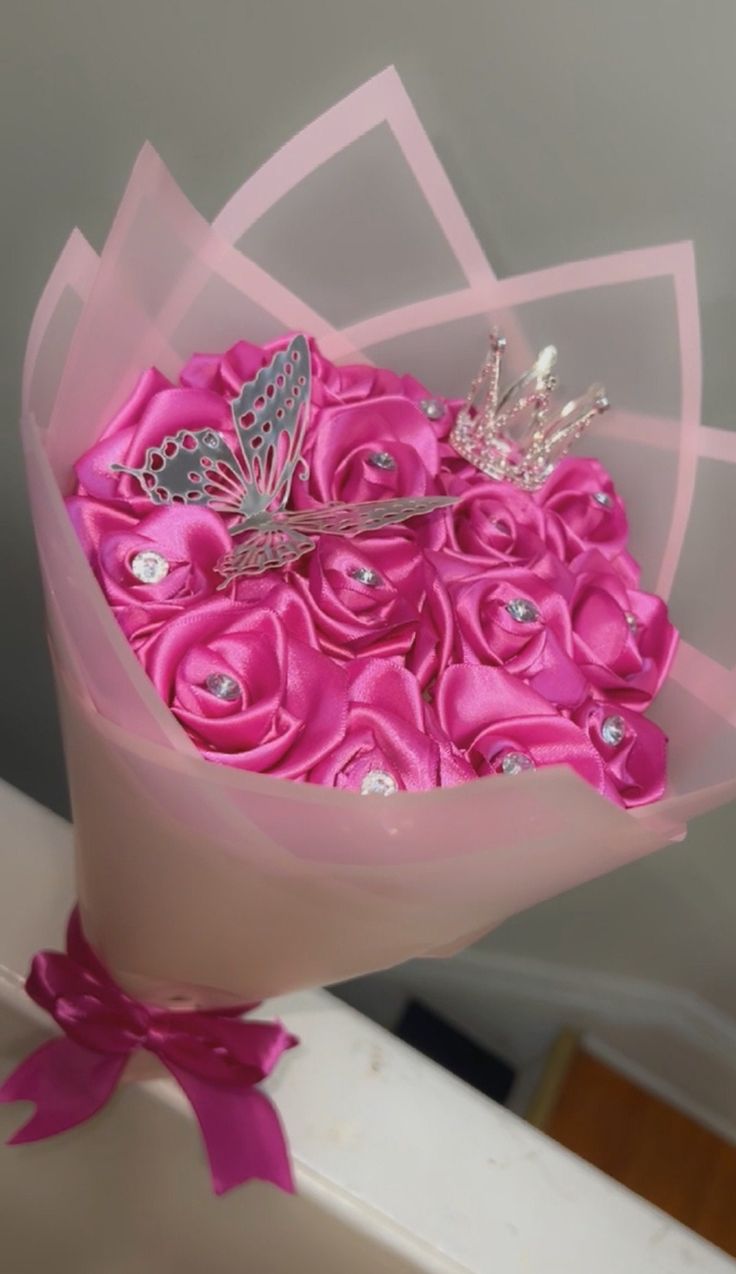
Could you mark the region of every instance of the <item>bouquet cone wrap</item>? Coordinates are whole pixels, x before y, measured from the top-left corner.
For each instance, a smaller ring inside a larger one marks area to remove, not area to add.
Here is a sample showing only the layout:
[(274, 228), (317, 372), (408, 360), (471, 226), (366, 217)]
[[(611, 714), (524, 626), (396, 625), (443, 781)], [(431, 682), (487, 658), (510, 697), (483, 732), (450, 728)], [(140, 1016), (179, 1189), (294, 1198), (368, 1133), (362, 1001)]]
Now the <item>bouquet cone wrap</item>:
[[(499, 281), (485, 258), (395, 72), (387, 69), (294, 138), (239, 189), (211, 226), (192, 208), (150, 146), (141, 152), (101, 256), (75, 231), (48, 282), (30, 333), (24, 377), (23, 432), (73, 804), (81, 916), (87, 936), (115, 978), (132, 993), (160, 1005), (184, 997), (201, 1006), (242, 1002), (346, 978), (417, 956), (455, 951), (513, 913), (682, 837), (688, 819), (731, 798), (736, 791), (736, 593), (728, 523), (736, 503), (736, 435), (699, 426), (700, 373), (697, 298), (692, 251), (687, 243), (620, 254)], [(566, 767), (481, 779), (463, 786), (375, 799), (206, 763), (137, 663), (84, 558), (63, 503), (73, 488), (73, 466), (131, 391), (141, 370), (153, 364), (173, 380), (192, 351), (221, 349), (243, 337), (262, 344), (288, 331), (307, 331), (334, 361), (371, 362), (414, 375), (438, 395), (462, 397), (482, 358), (492, 323), (508, 334), (510, 374), (523, 368), (549, 339), (559, 347), (565, 383), (578, 388), (596, 375), (616, 407), (589, 435), (582, 450), (603, 460), (628, 506), (633, 553), (643, 565), (643, 586), (667, 598), (682, 638), (672, 673), (651, 714), (670, 738), (668, 795), (657, 804), (628, 811), (609, 803)]]

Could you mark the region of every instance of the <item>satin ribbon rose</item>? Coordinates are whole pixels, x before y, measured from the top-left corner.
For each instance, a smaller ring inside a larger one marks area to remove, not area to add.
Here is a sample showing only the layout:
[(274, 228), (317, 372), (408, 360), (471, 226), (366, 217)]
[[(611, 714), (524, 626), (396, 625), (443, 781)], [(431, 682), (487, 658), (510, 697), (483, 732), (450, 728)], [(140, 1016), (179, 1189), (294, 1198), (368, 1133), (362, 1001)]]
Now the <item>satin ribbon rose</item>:
[(572, 632), (568, 606), (562, 595), (530, 572), (520, 569), (501, 574), (486, 572), (450, 584), (449, 592), (455, 623), (453, 662), (501, 667), (525, 681), (552, 703), (567, 708), (577, 706), (588, 694), (588, 684), (585, 676), (572, 657)]
[(321, 785), (373, 795), (388, 795), (398, 791), (418, 791), (465, 782), (474, 777), (473, 771), (428, 714), (417, 680), (395, 661), (377, 659), (355, 660), (348, 669), (348, 713), (344, 735), (310, 772), (310, 780)]
[(447, 582), (486, 570), (506, 570), (510, 567), (520, 567), (532, 571), (564, 592), (570, 589), (569, 574), (559, 555), (559, 546), (548, 543), (548, 529), (543, 512), (528, 493), (510, 484), (483, 478), (469, 486), (454, 476), (446, 480), (447, 493), (459, 497), (456, 504), (434, 519), (433, 525), (417, 524), (417, 536), (430, 553), (439, 573)]
[(604, 761), (608, 777), (625, 806), (633, 807), (659, 800), (665, 794), (667, 738), (657, 725), (639, 713), (629, 711), (618, 704), (589, 700), (573, 714), (573, 719), (584, 731)]
[(666, 604), (657, 596), (627, 587), (612, 565), (597, 551), (593, 550), (581, 556), (574, 565), (575, 589), (571, 604), (575, 658), (594, 688), (595, 697), (609, 698), (632, 710), (643, 710), (656, 694), (667, 676), (677, 647), (678, 635), (669, 618)]
[(168, 623), (141, 654), (142, 661), (158, 691), (208, 760), (291, 779), (302, 779), (343, 736), (347, 710), (345, 672), (314, 647), (314, 630), (305, 605), (286, 585), (277, 583), (251, 603), (226, 598), (209, 600)]
[(441, 439), (448, 432), (452, 423), (452, 416), (448, 405), (444, 399), (433, 396), (422, 383), (409, 374), (398, 374), (391, 370), (363, 364), (333, 364), (319, 350), (315, 341), (310, 340), (314, 389), (313, 399), (317, 405), (324, 406), (357, 403), (384, 397), (398, 397), (419, 408), (435, 434)]
[(595, 459), (574, 456), (563, 459), (533, 498), (545, 512), (548, 524), (556, 526), (564, 560), (571, 562), (587, 550), (596, 549), (609, 560), (629, 586), (637, 587), (641, 570), (626, 549), (629, 528), (625, 507), (607, 471)]
[(432, 571), (409, 528), (399, 526), (351, 539), (326, 535), (318, 537), (314, 551), (303, 559), (303, 576), (294, 576), (294, 584), (301, 590), (309, 607), (322, 649), (339, 660), (371, 654), (387, 657), (404, 655), (413, 644)]
[(438, 680), (435, 701), (437, 715), (443, 731), (465, 755), (477, 775), (503, 774), (511, 776), (533, 768), (566, 763), (600, 793), (619, 804), (624, 803), (609, 779), (603, 757), (580, 725), (560, 713), (541, 695), (504, 669), (472, 665), (454, 665), (446, 670)]
[(140, 518), (86, 497), (71, 497), (67, 502), (68, 511), (86, 556), (124, 633), (134, 649), (152, 636), (165, 621), (214, 594), (222, 580), (215, 568), (220, 558), (232, 549), (232, 542), (220, 517), (205, 508), (158, 508)]
[(316, 409), (303, 452), (309, 473), (296, 476), (292, 488), (292, 504), (297, 508), (309, 508), (333, 502), (359, 503), (391, 498), (412, 498), (439, 493), (437, 478), (439, 459), (437, 438), (426, 416), (413, 402), (402, 396), (387, 396), (353, 404)]
[(455, 645), (455, 624), (456, 620), (453, 602), (448, 589), (429, 562), (427, 563), (426, 591), (413, 644), (406, 657), (406, 668), (416, 676), (426, 701), (432, 702), (434, 682), (439, 673), (452, 662)]

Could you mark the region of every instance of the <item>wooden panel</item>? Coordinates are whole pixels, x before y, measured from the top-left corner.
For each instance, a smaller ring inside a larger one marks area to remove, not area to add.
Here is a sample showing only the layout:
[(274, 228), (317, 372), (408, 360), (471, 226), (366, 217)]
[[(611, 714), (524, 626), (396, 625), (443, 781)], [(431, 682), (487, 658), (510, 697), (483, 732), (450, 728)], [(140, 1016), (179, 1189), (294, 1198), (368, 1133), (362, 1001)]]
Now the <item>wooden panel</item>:
[(554, 1105), (544, 1124), (544, 1131), (563, 1145), (729, 1253), (736, 1256), (736, 1148), (592, 1056), (577, 1049), (570, 1061), (564, 1081), (559, 1087)]

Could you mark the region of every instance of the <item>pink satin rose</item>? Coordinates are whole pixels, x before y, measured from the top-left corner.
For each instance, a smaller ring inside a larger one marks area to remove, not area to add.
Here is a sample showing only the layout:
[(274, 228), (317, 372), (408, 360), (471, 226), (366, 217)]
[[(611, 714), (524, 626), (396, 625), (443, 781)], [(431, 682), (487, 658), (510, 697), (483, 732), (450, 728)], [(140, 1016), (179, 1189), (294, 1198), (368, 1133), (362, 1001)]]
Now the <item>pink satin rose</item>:
[(365, 364), (333, 364), (321, 354), (315, 342), (310, 342), (312, 353), (312, 368), (315, 403), (322, 406), (334, 406), (360, 402), (389, 396), (402, 398), (420, 408), (438, 437), (442, 437), (450, 428), (451, 416), (444, 400), (433, 397), (425, 387), (410, 374), (399, 375), (389, 369), (379, 368)]
[(657, 596), (628, 588), (611, 564), (598, 552), (594, 550), (581, 556), (572, 567), (576, 583), (571, 605), (575, 657), (591, 683), (597, 696), (611, 699), (628, 708), (641, 711), (651, 702), (667, 675), (677, 647), (678, 635), (669, 620), (666, 604)]
[(534, 497), (547, 516), (548, 523), (558, 526), (564, 559), (570, 563), (580, 554), (590, 549), (596, 549), (616, 565), (616, 569), (632, 587), (636, 587), (640, 573), (638, 565), (627, 551), (628, 521), (623, 502), (616, 492), (609, 474), (594, 458), (570, 456), (562, 460)]
[(572, 636), (569, 610), (563, 596), (530, 572), (518, 568), (503, 574), (486, 572), (455, 582), (448, 587), (455, 618), (454, 662), (468, 664), (477, 663), (501, 667), (521, 678), (552, 703), (565, 708), (575, 707), (587, 696), (589, 689), (586, 678), (572, 658)]
[(432, 567), (428, 564), (425, 596), (414, 641), (406, 659), (406, 666), (416, 677), (422, 689), (426, 701), (431, 702), (433, 695), (433, 685), (439, 673), (452, 661), (455, 644), (455, 616), (453, 602), (447, 587)]
[(304, 453), (309, 467), (307, 479), (296, 478), (292, 488), (292, 502), (295, 508), (307, 508), (332, 502), (365, 502), (398, 497), (416, 497), (438, 493), (437, 478), (439, 463), (437, 438), (424, 413), (407, 398), (395, 396), (374, 399), (356, 404), (320, 409), (314, 413), (314, 424), (308, 435)]
[(621, 799), (608, 778), (603, 758), (581, 726), (560, 713), (541, 695), (504, 669), (473, 665), (453, 665), (438, 678), (435, 702), (438, 718), (443, 730), (465, 754), (477, 775), (502, 774), (512, 776), (534, 768), (566, 763), (603, 795), (619, 803)]
[(348, 670), (348, 715), (344, 736), (308, 775), (311, 781), (335, 788), (361, 792), (366, 795), (389, 795), (397, 791), (417, 791), (464, 782), (474, 777), (472, 769), (441, 733), (434, 734), (427, 720), (419, 686), (414, 677), (393, 660), (355, 660)]
[(664, 794), (666, 783), (666, 763), (667, 737), (657, 725), (640, 714), (631, 712), (614, 703), (590, 700), (575, 712), (573, 718), (585, 732), (605, 762), (608, 776), (623, 803), (629, 808), (659, 800)]
[(149, 637), (168, 619), (213, 594), (222, 582), (215, 568), (220, 558), (231, 550), (232, 542), (221, 519), (206, 508), (155, 508), (140, 519), (86, 497), (71, 497), (67, 502), (69, 513), (90, 564), (123, 630), (134, 648)]
[(304, 559), (303, 576), (294, 579), (295, 586), (299, 587), (310, 609), (322, 648), (333, 657), (342, 660), (373, 654), (385, 657), (404, 655), (413, 643), (431, 571), (420, 550), (411, 531), (402, 525), (350, 539), (326, 535), (318, 536), (315, 549)]
[(511, 567), (526, 568), (564, 590), (570, 588), (567, 569), (547, 540), (547, 528), (543, 512), (528, 493), (508, 483), (478, 477), (469, 487), (456, 476), (447, 482), (448, 494), (459, 496), (457, 504), (451, 507), (431, 526), (418, 525), (418, 537), (432, 551), (432, 559), (443, 579), (449, 581), (485, 570), (507, 570)]
[(179, 379), (181, 385), (188, 388), (207, 391), (229, 400), (237, 397), (244, 383), (253, 379), (271, 360), (277, 351), (286, 348), (291, 336), (285, 336), (263, 346), (242, 340), (237, 342), (222, 353), (194, 353), (181, 368)]
[(344, 733), (347, 707), (345, 673), (311, 645), (312, 625), (305, 607), (285, 585), (278, 583), (251, 605), (225, 598), (207, 601), (168, 623), (142, 653), (143, 664), (160, 694), (208, 760), (240, 768), (300, 780), (334, 747)]

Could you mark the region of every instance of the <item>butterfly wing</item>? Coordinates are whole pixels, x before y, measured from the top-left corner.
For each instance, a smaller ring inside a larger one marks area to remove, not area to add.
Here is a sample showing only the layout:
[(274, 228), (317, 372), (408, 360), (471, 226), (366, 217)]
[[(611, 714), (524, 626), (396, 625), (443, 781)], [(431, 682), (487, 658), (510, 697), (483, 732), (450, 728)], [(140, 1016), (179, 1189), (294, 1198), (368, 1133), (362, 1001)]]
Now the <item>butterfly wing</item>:
[(154, 504), (206, 504), (217, 512), (244, 516), (242, 526), (230, 528), (234, 534), (246, 528), (255, 517), (283, 507), (288, 499), (293, 475), (300, 461), (311, 391), (310, 352), (306, 337), (300, 334), (250, 381), (245, 384), (231, 406), (234, 425), (242, 453), (242, 464), (223, 437), (213, 429), (183, 430), (147, 450), (143, 465), (137, 468), (114, 464), (111, 469), (134, 476)]
[(116, 464), (111, 465), (113, 471), (127, 473), (137, 478), (145, 493), (154, 504), (206, 504), (216, 512), (237, 513), (241, 510), (246, 492), (245, 477), (238, 461), (225, 439), (211, 427), (200, 431), (182, 430), (175, 435), (164, 438), (160, 444), (147, 450), (143, 465), (138, 469)]
[(397, 498), (361, 503), (334, 503), (307, 510), (285, 511), (279, 515), (279, 522), (307, 534), (330, 534), (351, 537), (361, 533), (400, 523), (412, 518), (457, 503), (456, 497), (448, 496), (437, 497)]
[(224, 588), (238, 577), (257, 575), (267, 570), (287, 565), (314, 548), (314, 540), (286, 525), (272, 524), (266, 528), (248, 532), (245, 540), (218, 561), (215, 570), (224, 578), (219, 588)]
[(310, 353), (306, 336), (296, 335), (286, 349), (277, 352), (271, 362), (243, 387), (231, 406), (234, 425), (242, 451), (242, 464), (247, 492), (241, 511), (249, 518), (268, 512), (282, 509), (287, 503), (294, 473), (301, 459), (301, 450), (308, 419), (311, 388)]

